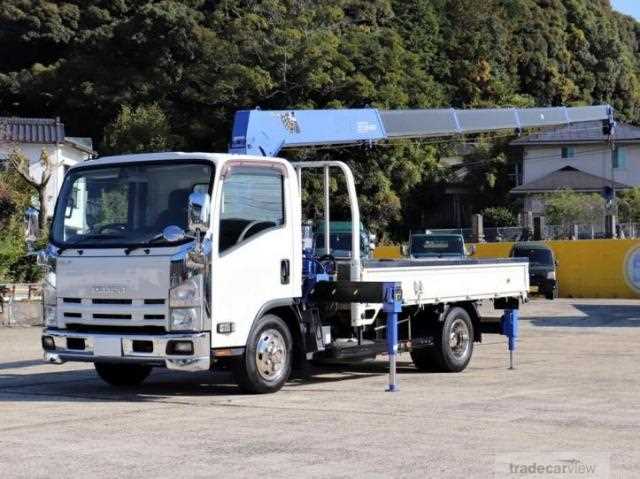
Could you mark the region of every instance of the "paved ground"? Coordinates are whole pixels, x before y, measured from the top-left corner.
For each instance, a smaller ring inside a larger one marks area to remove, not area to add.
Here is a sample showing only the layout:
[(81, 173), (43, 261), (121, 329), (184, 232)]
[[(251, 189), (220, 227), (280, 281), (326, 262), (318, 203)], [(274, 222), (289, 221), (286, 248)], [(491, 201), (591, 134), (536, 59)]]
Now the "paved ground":
[(408, 357), (402, 357), (399, 394), (385, 393), (385, 362), (346, 369), (317, 371), (310, 380), (292, 382), (279, 394), (264, 396), (241, 396), (226, 376), (218, 377), (157, 372), (137, 392), (119, 393), (98, 381), (89, 365), (44, 365), (40, 360), (38, 328), (0, 328), (0, 477), (257, 477), (492, 477), (496, 454), (533, 451), (544, 459), (549, 451), (610, 454), (611, 477), (640, 477), (640, 383), (639, 378), (640, 302), (614, 301), (563, 300), (530, 303), (525, 309), (517, 371), (506, 370), (505, 338), (489, 334), (477, 348), (471, 366), (462, 374), (424, 374), (415, 372)]

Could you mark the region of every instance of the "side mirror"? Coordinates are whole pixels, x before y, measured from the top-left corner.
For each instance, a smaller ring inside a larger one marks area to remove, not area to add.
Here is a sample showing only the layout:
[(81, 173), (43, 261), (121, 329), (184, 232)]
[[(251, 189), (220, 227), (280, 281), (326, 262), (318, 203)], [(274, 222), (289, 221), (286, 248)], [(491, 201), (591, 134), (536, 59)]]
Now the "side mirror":
[(162, 232), (162, 236), (167, 242), (172, 243), (178, 242), (183, 240), (186, 236), (185, 231), (178, 226), (174, 225), (166, 226)]
[(208, 227), (209, 223), (210, 205), (210, 197), (208, 194), (200, 192), (194, 192), (189, 195), (188, 206), (188, 211), (187, 215), (188, 219), (188, 230), (193, 233), (205, 231)]

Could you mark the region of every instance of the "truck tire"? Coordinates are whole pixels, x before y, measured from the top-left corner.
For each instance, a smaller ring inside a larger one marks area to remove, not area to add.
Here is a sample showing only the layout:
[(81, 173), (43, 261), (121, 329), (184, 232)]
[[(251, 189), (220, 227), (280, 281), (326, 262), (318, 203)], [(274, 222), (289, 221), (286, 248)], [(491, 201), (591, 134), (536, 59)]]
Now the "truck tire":
[(291, 372), (293, 355), (292, 346), (292, 336), (285, 322), (276, 315), (268, 314), (259, 319), (253, 327), (248, 339), (244, 354), (234, 362), (232, 367), (234, 378), (243, 392), (257, 394), (272, 393), (281, 389), (288, 379)]
[(447, 313), (444, 320), (434, 334), (434, 343), (433, 347), (412, 351), (411, 355), (417, 369), (425, 371), (458, 372), (463, 371), (467, 366), (472, 356), (473, 351), (474, 335), (473, 324), (467, 311), (460, 307), (453, 307)]
[(97, 373), (100, 378), (107, 383), (113, 386), (120, 387), (127, 387), (136, 386), (142, 383), (151, 373), (152, 367), (143, 365), (133, 364), (103, 363), (98, 362), (94, 364)]

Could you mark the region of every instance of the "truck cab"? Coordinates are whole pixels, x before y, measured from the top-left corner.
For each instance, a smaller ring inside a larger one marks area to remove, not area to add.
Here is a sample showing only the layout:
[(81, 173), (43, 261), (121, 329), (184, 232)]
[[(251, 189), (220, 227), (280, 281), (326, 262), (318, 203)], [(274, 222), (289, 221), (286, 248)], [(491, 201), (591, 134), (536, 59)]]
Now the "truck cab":
[[(297, 199), (297, 179), (290, 163), (281, 159), (206, 153), (164, 153), (108, 157), (73, 167), (67, 175), (58, 200), (50, 235), (50, 243), (40, 262), (49, 266), (45, 286), (43, 346), (50, 361), (83, 360), (94, 362), (98, 373), (110, 383), (137, 382), (155, 365), (180, 370), (209, 370), (212, 356), (235, 356), (245, 345), (254, 318), (291, 305), (293, 298), (301, 297), (300, 205)], [(265, 335), (260, 346), (273, 352), (264, 354), (262, 377), (268, 383), (276, 382), (289, 372), (279, 369), (281, 350), (286, 334), (276, 326), (257, 333)]]

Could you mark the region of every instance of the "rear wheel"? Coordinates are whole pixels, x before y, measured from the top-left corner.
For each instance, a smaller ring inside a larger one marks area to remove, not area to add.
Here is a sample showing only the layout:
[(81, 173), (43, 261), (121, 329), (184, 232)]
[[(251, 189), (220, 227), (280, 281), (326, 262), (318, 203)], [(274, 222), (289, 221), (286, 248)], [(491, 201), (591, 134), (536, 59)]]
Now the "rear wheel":
[(273, 315), (265, 315), (260, 319), (251, 332), (243, 355), (234, 362), (233, 367), (234, 378), (242, 390), (249, 393), (271, 393), (280, 390), (290, 376), (292, 364), (292, 338), (288, 327), (280, 317)]
[(136, 386), (142, 383), (151, 373), (152, 367), (143, 365), (131, 364), (105, 363), (95, 363), (94, 366), (99, 377), (110, 385), (118, 387), (127, 387)]
[(427, 371), (460, 372), (466, 368), (472, 356), (474, 335), (473, 326), (470, 316), (464, 308), (454, 307), (448, 311), (444, 320), (434, 331), (434, 342), (433, 346), (412, 351), (411, 355), (415, 365), (420, 370)]

